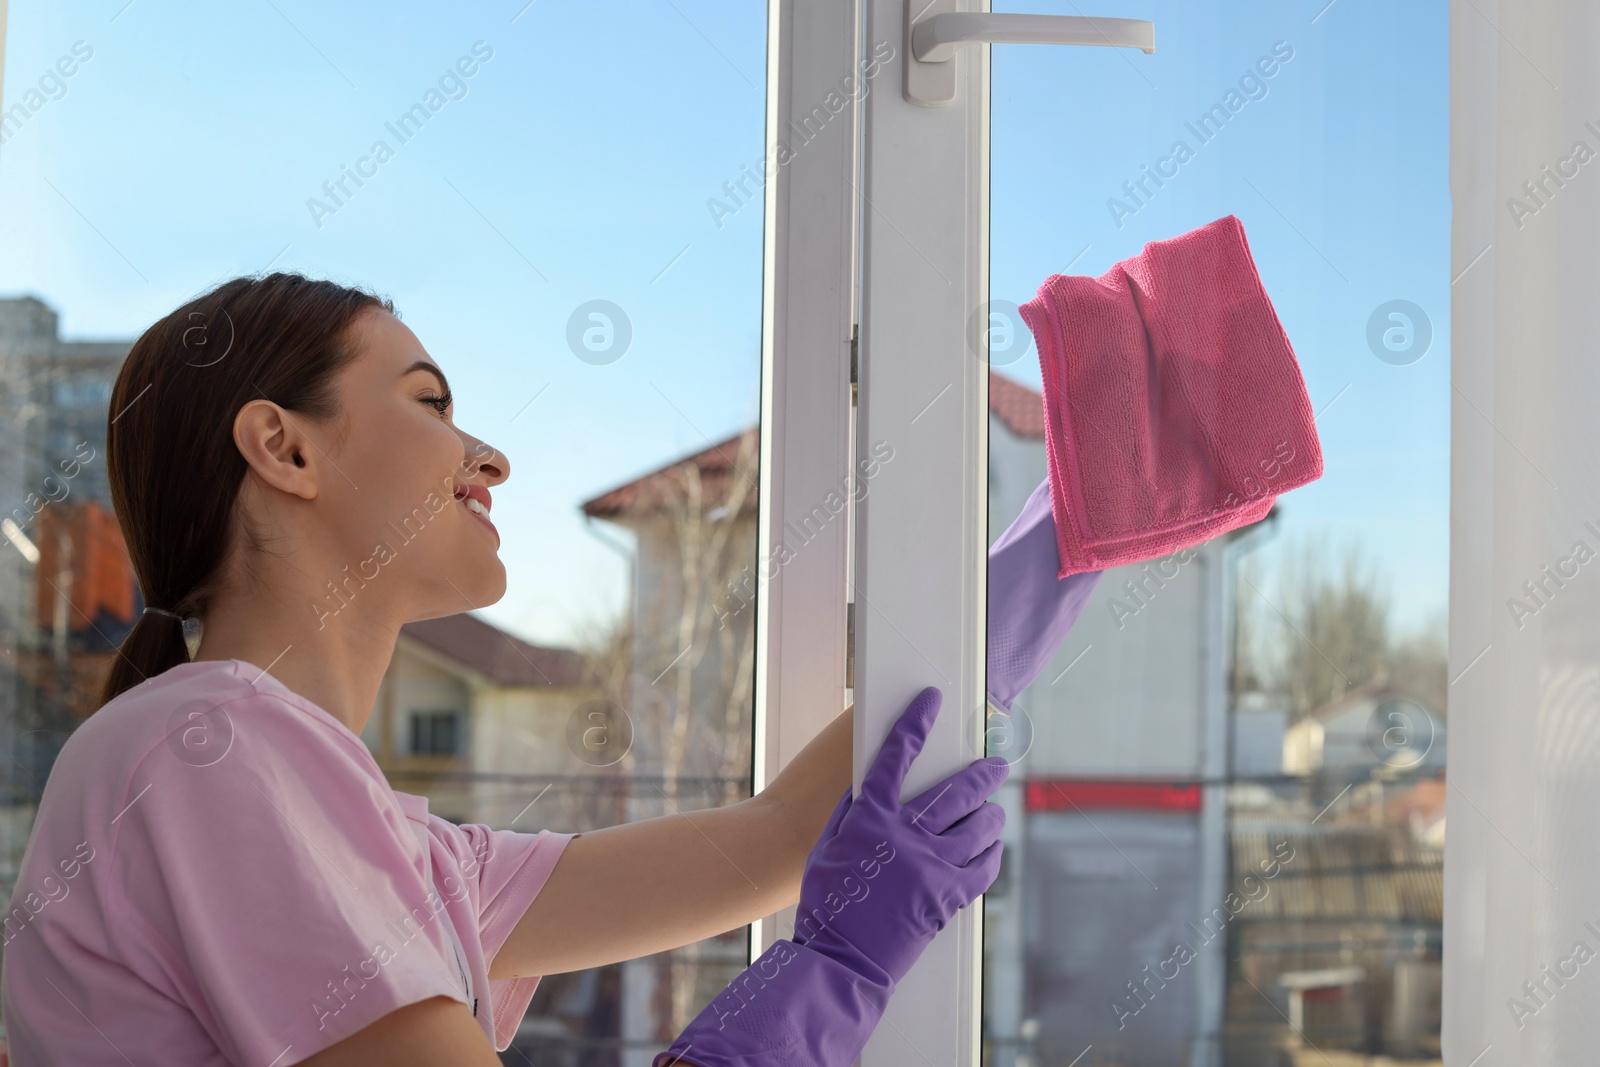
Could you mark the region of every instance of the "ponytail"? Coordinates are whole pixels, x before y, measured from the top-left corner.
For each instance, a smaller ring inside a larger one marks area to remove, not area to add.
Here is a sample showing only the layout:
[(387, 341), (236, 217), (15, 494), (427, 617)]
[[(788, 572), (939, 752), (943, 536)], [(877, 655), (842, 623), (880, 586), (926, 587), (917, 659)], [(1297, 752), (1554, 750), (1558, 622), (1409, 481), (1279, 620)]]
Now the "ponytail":
[(127, 677), (137, 670), (145, 677), (153, 677), (190, 659), (182, 620), (151, 612), (140, 615), (118, 648), (118, 659), (128, 667), (113, 692), (110, 683), (119, 676), (116, 664), (100, 698), (101, 705), (139, 680), (139, 676)]

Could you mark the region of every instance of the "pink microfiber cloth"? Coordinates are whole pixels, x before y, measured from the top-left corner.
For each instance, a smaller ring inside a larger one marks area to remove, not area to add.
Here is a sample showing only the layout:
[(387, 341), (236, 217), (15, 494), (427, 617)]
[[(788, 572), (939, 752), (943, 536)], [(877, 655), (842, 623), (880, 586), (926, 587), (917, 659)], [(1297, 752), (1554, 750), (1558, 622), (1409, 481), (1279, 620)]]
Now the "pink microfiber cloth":
[(1152, 242), (1099, 277), (1052, 275), (1020, 310), (1037, 343), (1041, 364), (1051, 502), (1061, 566), (1057, 577), (1146, 561), (1189, 548), (1264, 517), (1279, 494), (1321, 477), (1323, 466), (1313, 411), (1292, 347), (1261, 284), (1239, 219), (1230, 215), (1172, 239)]

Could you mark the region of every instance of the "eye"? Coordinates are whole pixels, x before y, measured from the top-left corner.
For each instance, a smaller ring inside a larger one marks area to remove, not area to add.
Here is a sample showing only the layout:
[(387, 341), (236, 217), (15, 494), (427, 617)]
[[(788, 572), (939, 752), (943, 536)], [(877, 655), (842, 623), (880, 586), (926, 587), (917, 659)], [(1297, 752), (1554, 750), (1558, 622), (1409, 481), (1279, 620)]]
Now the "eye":
[(453, 400), (453, 394), (447, 393), (441, 396), (436, 395), (420, 398), (422, 402), (434, 407), (441, 417), (445, 417)]

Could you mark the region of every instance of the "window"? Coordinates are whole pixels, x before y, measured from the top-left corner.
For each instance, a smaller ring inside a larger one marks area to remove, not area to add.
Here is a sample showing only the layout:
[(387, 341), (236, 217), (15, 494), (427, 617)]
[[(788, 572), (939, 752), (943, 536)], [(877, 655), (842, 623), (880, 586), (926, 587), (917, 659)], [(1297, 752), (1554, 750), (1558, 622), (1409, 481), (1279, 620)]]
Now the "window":
[[(1028, 301), (1051, 273), (1097, 276), (1146, 246), (1231, 214), (1242, 220), (1262, 283), (1293, 346), (1314, 409), (1325, 469), (1320, 480), (1282, 495), (1268, 519), (1207, 543), (1194, 555), (1108, 571), (1064, 646), (1019, 703), (1023, 710), (996, 750), (1013, 756), (1007, 875), (986, 900), (983, 991), (985, 1063), (1005, 1065), (1163, 1063), (1252, 1065), (1439, 1061), (1446, 738), (1451, 265), (1445, 7), (1155, 2), (1128, 12), (1155, 22), (1156, 52), (1002, 44), (993, 49), (990, 300), (1007, 308)], [(1002, 460), (991, 540), (1016, 516), (1043, 471), (1001, 447), (991, 428), (990, 461)], [(1034, 351), (996, 371), (1037, 392), (1040, 360)]]
[(430, 712), (413, 712), (411, 716), (410, 751), (418, 755), (458, 755), (462, 748), (462, 713), (454, 711), (434, 711)]
[[(125, 561), (88, 579), (54, 545), (71, 530), (116, 560), (102, 447), (64, 495), (41, 483), (54, 466), (103, 444), (104, 419), (90, 408), (141, 327), (220, 274), (290, 268), (378, 287), (453, 377), (459, 421), (509, 453), (515, 473), (493, 504), (511, 587), (492, 610), (406, 626), (364, 737), (393, 781), (458, 819), (572, 831), (749, 797), (852, 697), (857, 705), (856, 779), (911, 693), (939, 684), (946, 709), (907, 785), (911, 793), (988, 751), (1013, 758), (1005, 867), (983, 906), (960, 913), (901, 987), (862, 1064), (1104, 1065), (1145, 1061), (1203, 1066), (1441, 1059), (1443, 844), (1450, 704), (1490, 698), (1455, 685), (1505, 635), (1489, 626), (1445, 667), (1451, 552), (1448, 481), (1493, 468), (1495, 489), (1469, 481), (1469, 519), (1521, 545), (1545, 536), (1546, 502), (1525, 495), (1522, 443), (1542, 441), (1579, 485), (1587, 469), (1539, 422), (1554, 402), (1483, 357), (1481, 382), (1453, 383), (1451, 327), (1506, 234), (1478, 220), (1473, 249), (1452, 248), (1445, 49), (1462, 24), (1531, 80), (1557, 46), (1531, 14), (1318, 0), (1309, 7), (1167, 0), (1087, 12), (1041, 0), (1018, 10), (1149, 18), (1157, 49), (958, 44), (950, 103), (926, 108), (906, 100), (906, 15), (956, 9), (952, 0), (788, 0), (737, 9), (691, 2), (614, 11), (516, 2), (496, 12), (250, 10), (202, 20), (141, 5), (92, 19), (45, 3), (12, 3), (0, 115), (0, 197), (35, 206), (4, 221), (21, 255), (0, 264), (0, 488), (9, 503), (49, 496), (37, 525), (7, 525), (0, 575), (12, 866), (59, 743), (88, 715), (97, 671), (137, 610)], [(985, 552), (1045, 473), (1037, 353), (1016, 310), (1051, 273), (1097, 275), (1143, 246), (1236, 214), (1315, 405), (1325, 475), (1159, 579), (1114, 572), (1009, 723), (991, 720), (984, 700)], [(644, 1064), (765, 944), (793, 929), (789, 913), (683, 950), (543, 981), (514, 1049), (525, 1059)], [(1486, 900), (1511, 913), (1557, 855), (1532, 845), (1541, 815), (1464, 807), (1469, 853), (1452, 874), (1461, 945), (1515, 971), (1515, 950), (1483, 944)], [(1541, 302), (1509, 282), (1471, 307), (1475, 335), (1547, 338)], [(1495, 735), (1508, 753), (1563, 733), (1560, 681), (1494, 694), (1552, 729)], [(1515, 585), (1472, 543), (1455, 587), (1498, 604)], [(1503, 1009), (1499, 985), (1458, 977), (1458, 1019)], [(1587, 194), (1554, 184), (1514, 224), (1544, 223)], [(1540, 376), (1589, 397), (1587, 369), (1527, 357)], [(1503, 769), (1485, 794), (1518, 812), (1525, 772)], [(1584, 593), (1539, 620), (1583, 639)], [(1453, 786), (1495, 761), (1480, 732)], [(1479, 169), (1535, 175), (1547, 147), (1527, 143), (1527, 160)], [(406, 756), (451, 753), (470, 763), (458, 774)], [(1583, 772), (1541, 755), (1554, 790)], [(1516, 930), (1544, 940), (1548, 898)], [(1452, 396), (1479, 437), (1451, 436)], [(1550, 114), (1516, 96), (1495, 115)], [(1583, 352), (1586, 324), (1548, 347)], [(1565, 429), (1592, 423), (1576, 398)], [(44, 594), (65, 565), (73, 588)]]
[[(1026, 45), (996, 49), (991, 104), (987, 47), (958, 45), (953, 98), (944, 108), (908, 108), (899, 83), (864, 99), (860, 172), (859, 384), (854, 449), (890, 440), (897, 458), (857, 514), (852, 566), (859, 771), (906, 695), (931, 682), (955, 699), (907, 787), (913, 790), (983, 751), (981, 546), (998, 535), (1043, 475), (1042, 443), (997, 414), (997, 393), (1038, 386), (1036, 350), (1016, 356), (1016, 309), (1050, 273), (1097, 274), (1144, 246), (1231, 213), (1244, 220), (1258, 268), (1300, 359), (1326, 457), (1324, 478), (1285, 497), (1274, 520), (1216, 542), (1147, 597), (1119, 603), (1122, 576), (1113, 575), (1013, 724), (987, 734), (993, 749), (1015, 755), (1008, 862), (983, 912), (948, 927), (896, 998), (862, 1062), (889, 1065), (953, 1053), (958, 1063), (1252, 1062), (1276, 1049), (1437, 1056), (1446, 585), (1450, 279), (1449, 188), (1445, 181), (1445, 14), (1320, 7), (1304, 12), (1165, 4), (1130, 13), (1156, 22), (1157, 54)], [(905, 49), (905, 4), (865, 3), (858, 52)], [(1128, 985), (1164, 963), (1190, 922), (1214, 932), (1156, 998), (1141, 1000)], [(1278, 880), (1240, 916), (1229, 911), (1230, 887), (1266, 862)], [(987, 317), (990, 364), (965, 336)], [(1273, 865), (1280, 841), (1312, 861)]]

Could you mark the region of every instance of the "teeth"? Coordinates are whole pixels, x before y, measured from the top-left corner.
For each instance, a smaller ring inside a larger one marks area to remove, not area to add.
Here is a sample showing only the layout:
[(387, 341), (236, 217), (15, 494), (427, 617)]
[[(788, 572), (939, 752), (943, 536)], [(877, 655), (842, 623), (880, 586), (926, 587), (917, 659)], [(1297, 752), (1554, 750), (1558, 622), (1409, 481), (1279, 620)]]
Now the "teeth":
[(467, 497), (464, 502), (468, 509), (487, 518), (489, 515), (489, 509), (476, 499), (471, 497)]

